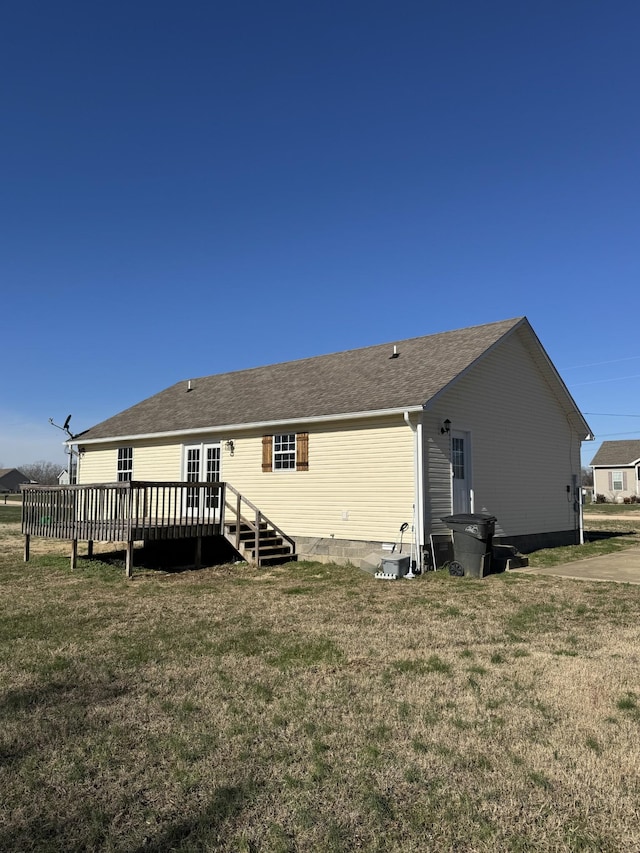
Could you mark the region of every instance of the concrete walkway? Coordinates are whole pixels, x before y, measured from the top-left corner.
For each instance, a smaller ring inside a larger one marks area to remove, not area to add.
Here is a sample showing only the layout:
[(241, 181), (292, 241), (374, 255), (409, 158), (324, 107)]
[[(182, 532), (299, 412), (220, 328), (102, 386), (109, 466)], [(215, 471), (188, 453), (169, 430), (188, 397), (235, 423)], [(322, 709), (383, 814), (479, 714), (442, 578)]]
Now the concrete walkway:
[(552, 567), (535, 568), (530, 566), (511, 570), (518, 573), (530, 573), (592, 581), (600, 581), (622, 583), (640, 584), (640, 547), (633, 547), (609, 555), (588, 558)]

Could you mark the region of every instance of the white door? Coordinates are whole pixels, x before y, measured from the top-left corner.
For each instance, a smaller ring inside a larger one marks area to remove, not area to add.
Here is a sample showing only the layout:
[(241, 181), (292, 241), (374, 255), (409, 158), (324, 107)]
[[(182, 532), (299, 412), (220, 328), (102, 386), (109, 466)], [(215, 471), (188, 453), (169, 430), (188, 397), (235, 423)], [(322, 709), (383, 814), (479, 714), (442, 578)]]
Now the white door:
[(451, 440), (452, 485), (453, 493), (453, 514), (471, 513), (471, 474), (469, 460), (470, 439), (468, 433), (452, 431)]
[[(184, 463), (185, 481), (190, 482), (220, 482), (220, 442), (210, 444), (202, 444), (186, 445), (184, 449)], [(208, 520), (220, 520), (219, 488), (195, 487), (187, 489), (185, 497), (185, 514)]]

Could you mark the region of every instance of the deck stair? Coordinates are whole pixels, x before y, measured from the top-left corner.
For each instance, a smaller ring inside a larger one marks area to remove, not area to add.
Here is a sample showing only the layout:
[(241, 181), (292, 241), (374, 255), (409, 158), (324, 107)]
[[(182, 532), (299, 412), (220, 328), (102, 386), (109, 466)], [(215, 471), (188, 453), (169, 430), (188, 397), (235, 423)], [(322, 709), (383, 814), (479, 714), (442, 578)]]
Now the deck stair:
[(296, 560), (295, 542), (266, 517), (254, 504), (227, 483), (223, 531), (225, 537), (235, 549), (247, 562), (260, 567), (272, 566)]

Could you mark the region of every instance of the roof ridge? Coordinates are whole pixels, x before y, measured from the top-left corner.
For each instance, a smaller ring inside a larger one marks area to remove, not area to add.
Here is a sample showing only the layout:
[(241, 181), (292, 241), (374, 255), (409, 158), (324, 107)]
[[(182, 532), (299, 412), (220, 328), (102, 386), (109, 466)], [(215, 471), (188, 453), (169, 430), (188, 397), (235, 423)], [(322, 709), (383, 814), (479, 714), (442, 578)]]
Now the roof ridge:
[(519, 324), (527, 320), (526, 316), (522, 316), (508, 319), (431, 333), (427, 335), (418, 335), (407, 338), (392, 339), (386, 342), (339, 350), (275, 362), (227, 371), (197, 376), (186, 377), (174, 383), (171, 387), (179, 386), (190, 380), (194, 382), (212, 377), (229, 376), (248, 372), (289, 365), (299, 364), (320, 359), (347, 355), (353, 353), (357, 353), (401, 345), (432, 338), (440, 338), (454, 334), (466, 333), (479, 329), (488, 329), (493, 326), (505, 325), (514, 328)]

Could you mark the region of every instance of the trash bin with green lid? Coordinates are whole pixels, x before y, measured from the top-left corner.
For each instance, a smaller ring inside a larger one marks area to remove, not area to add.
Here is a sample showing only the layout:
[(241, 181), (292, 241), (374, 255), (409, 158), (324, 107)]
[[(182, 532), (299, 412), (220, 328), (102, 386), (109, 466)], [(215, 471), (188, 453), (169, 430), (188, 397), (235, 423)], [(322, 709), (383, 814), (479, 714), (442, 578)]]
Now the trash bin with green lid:
[(486, 576), (490, 571), (492, 538), (495, 530), (496, 517), (485, 514), (462, 513), (446, 516), (440, 519), (453, 531), (454, 560), (450, 565), (450, 574), (478, 578)]

